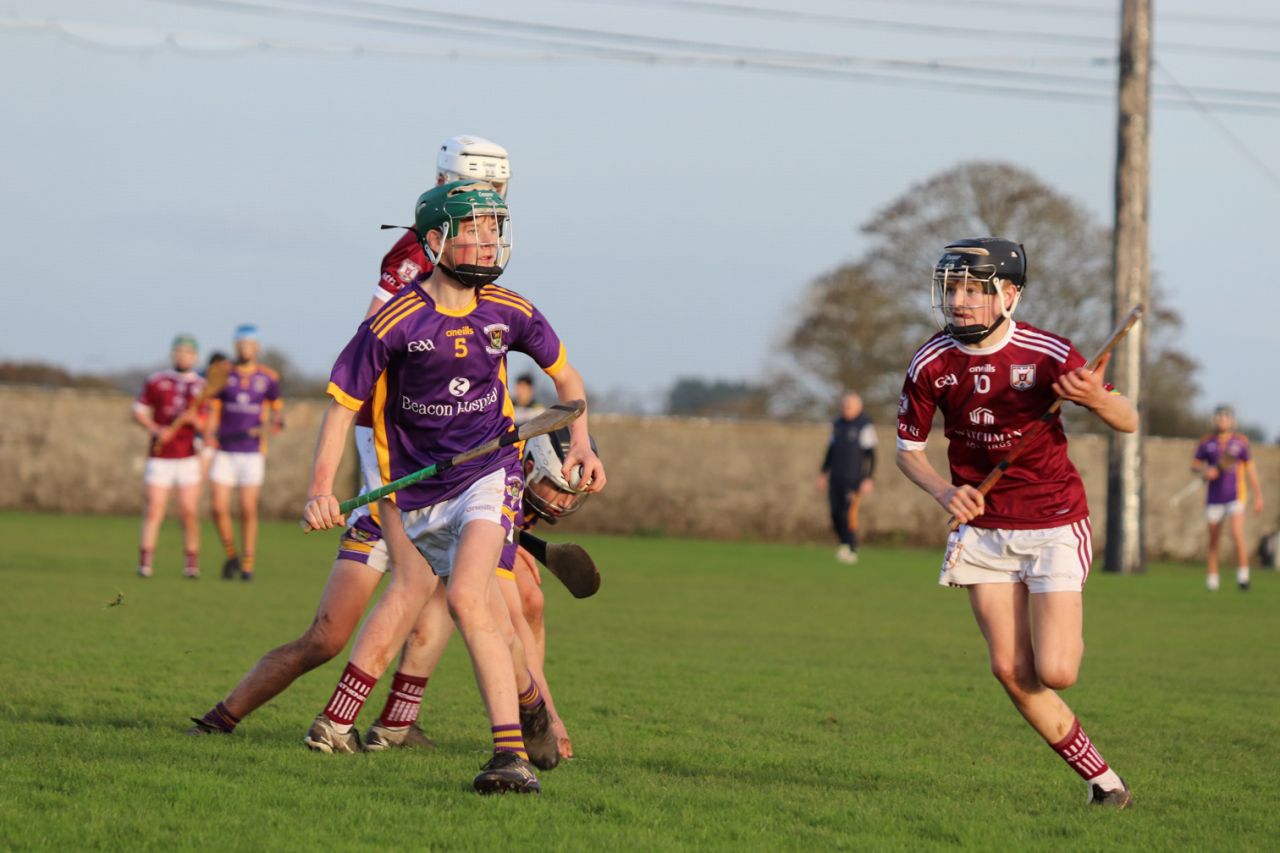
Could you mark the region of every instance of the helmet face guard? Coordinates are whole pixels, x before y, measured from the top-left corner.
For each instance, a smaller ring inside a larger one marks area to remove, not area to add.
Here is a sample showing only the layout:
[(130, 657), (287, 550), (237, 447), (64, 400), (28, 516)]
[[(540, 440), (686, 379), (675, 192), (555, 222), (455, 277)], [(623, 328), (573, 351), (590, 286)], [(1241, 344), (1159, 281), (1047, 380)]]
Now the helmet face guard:
[[(535, 436), (526, 442), (523, 457), (523, 466), (525, 473), (524, 501), (532, 512), (548, 522), (553, 523), (578, 511), (589, 496), (588, 492), (571, 484), (565, 479), (562, 471), (569, 444), (569, 429), (563, 428), (547, 435)], [(594, 451), (595, 444), (593, 439), (591, 443)]]
[[(931, 284), (931, 309), (939, 329), (962, 344), (975, 344), (987, 337), (1007, 319), (1011, 319), (1020, 299), (1025, 282), (1025, 254), (1021, 245), (997, 238), (977, 238), (958, 241), (946, 247), (944, 255), (935, 266)], [(1005, 306), (1003, 282), (1014, 284), (1015, 292), (1012, 303)], [(976, 312), (996, 315), (990, 323), (975, 323), (971, 315)]]
[[(470, 181), (457, 181), (436, 187), (420, 196), (415, 213), (415, 227), (425, 253), (432, 262), (466, 286), (479, 287), (495, 280), (501, 275), (510, 259), (512, 248), (512, 233), (508, 207), (500, 194), (492, 185)], [(441, 261), (451, 240), (455, 256), (461, 247), (473, 247), (483, 255), (486, 248), (492, 249), (492, 263), (447, 265)], [(441, 238), (438, 251), (432, 249), (426, 236), (433, 231), (439, 233)]]

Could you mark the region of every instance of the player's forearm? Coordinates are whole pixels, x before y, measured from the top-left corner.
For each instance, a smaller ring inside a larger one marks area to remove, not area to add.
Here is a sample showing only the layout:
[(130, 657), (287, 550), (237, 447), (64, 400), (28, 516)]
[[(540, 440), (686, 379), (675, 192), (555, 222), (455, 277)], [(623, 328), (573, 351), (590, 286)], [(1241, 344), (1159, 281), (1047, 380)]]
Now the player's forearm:
[(1123, 395), (1107, 394), (1096, 404), (1090, 408), (1103, 422), (1116, 431), (1127, 433), (1133, 433), (1138, 429), (1139, 421), (1137, 410), (1131, 401)]
[(313, 474), (309, 495), (332, 495), (335, 478), (342, 459), (348, 435), (357, 413), (336, 402), (331, 402), (324, 416), (317, 441), (313, 464)]
[[(563, 403), (578, 399), (586, 400), (585, 383), (580, 374), (572, 364), (566, 363), (551, 377), (556, 388), (558, 400)], [(586, 447), (589, 443), (588, 413), (584, 410), (583, 415), (573, 421), (570, 425), (571, 443), (576, 444), (580, 443)]]
[(934, 468), (923, 451), (917, 451), (898, 449), (896, 453), (896, 465), (908, 479), (940, 503), (946, 491), (951, 488), (951, 483), (944, 479)]
[(159, 427), (155, 422), (148, 411), (135, 409), (132, 412), (133, 419), (150, 434), (154, 435), (159, 431)]

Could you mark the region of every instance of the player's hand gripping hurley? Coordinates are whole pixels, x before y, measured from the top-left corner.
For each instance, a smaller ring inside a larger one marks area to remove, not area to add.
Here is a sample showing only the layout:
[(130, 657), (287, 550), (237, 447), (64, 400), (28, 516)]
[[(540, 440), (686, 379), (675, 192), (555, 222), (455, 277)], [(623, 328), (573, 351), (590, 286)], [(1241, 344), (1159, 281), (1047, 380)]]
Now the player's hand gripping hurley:
[[(504, 434), (498, 438), (446, 460), (419, 470), (376, 489), (339, 503), (339, 512), (344, 517), (354, 509), (376, 501), (401, 489), (444, 472), (458, 465), (535, 436), (549, 433), (566, 426), (583, 414), (586, 404), (584, 400), (575, 400), (554, 405), (517, 428)], [(310, 532), (313, 528), (304, 520), (299, 523), (304, 532)]]
[[(1013, 463), (1031, 444), (1041, 433), (1064, 403), (1064, 397), (1057, 397), (1050, 407), (1022, 436), (1009, 452), (986, 477), (976, 489), (984, 498)], [(1140, 304), (1132, 309), (1099, 350), (1085, 366), (1090, 372), (1096, 371), (1099, 365), (1110, 353), (1121, 339), (1126, 335), (1142, 316), (1143, 308)], [(954, 516), (949, 519), (949, 529), (955, 531), (960, 525), (959, 519)]]

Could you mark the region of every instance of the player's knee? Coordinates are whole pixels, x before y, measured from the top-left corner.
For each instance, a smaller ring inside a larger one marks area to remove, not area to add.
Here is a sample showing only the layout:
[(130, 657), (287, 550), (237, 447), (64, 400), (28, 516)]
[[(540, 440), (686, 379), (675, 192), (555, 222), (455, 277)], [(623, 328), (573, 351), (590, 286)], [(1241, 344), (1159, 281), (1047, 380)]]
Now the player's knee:
[(1025, 693), (1035, 689), (1039, 681), (1033, 668), (1029, 667), (1021, 662), (1013, 660), (991, 660), (991, 673), (1009, 693)]
[(298, 641), (301, 647), (302, 656), (310, 669), (330, 661), (340, 653), (345, 645), (348, 638), (335, 631), (329, 625), (323, 625), (318, 621), (313, 623), (304, 635)]
[(459, 625), (476, 623), (489, 612), (489, 605), (487, 597), (480, 595), (473, 591), (457, 587), (449, 587), (446, 597), (450, 614)]
[(1037, 674), (1040, 682), (1050, 689), (1057, 690), (1064, 690), (1074, 685), (1078, 676), (1078, 668), (1065, 662), (1056, 661), (1038, 663)]
[(521, 594), (521, 608), (526, 619), (532, 623), (541, 620), (544, 611), (545, 601), (540, 587), (535, 586), (531, 589), (522, 589)]

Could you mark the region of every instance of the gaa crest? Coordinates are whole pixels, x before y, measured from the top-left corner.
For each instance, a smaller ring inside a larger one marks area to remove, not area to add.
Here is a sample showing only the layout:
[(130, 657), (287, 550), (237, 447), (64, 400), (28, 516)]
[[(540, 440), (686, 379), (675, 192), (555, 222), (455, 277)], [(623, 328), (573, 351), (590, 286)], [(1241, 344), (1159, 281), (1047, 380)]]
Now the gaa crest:
[(1010, 368), (1010, 386), (1016, 390), (1023, 391), (1031, 389), (1035, 385), (1036, 377), (1036, 365), (1032, 364), (1028, 365), (1012, 365)]
[(488, 343), (485, 351), (492, 355), (503, 355), (507, 350), (504, 340), (504, 335), (510, 331), (509, 325), (497, 323), (483, 327), (483, 332), (487, 339)]

